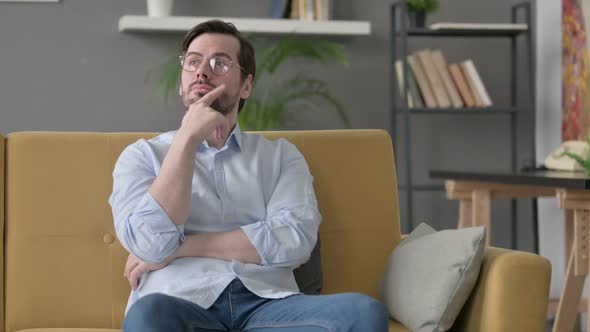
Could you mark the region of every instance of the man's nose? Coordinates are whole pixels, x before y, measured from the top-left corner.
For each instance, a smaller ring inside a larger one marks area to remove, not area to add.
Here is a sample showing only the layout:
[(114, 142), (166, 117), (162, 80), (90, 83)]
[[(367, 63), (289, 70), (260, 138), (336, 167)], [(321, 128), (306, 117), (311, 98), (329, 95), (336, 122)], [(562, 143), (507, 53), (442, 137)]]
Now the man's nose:
[(205, 60), (201, 62), (197, 68), (196, 72), (195, 70), (197, 77), (205, 76), (203, 77), (207, 78), (211, 75), (210, 74), (211, 69), (210, 68), (207, 60)]

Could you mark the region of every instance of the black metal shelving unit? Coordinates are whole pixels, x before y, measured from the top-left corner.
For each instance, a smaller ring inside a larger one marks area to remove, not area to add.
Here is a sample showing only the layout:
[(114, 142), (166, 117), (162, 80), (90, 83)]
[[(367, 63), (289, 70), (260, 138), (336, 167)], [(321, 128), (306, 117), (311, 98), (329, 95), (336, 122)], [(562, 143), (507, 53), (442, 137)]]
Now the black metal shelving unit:
[[(499, 30), (483, 29), (448, 29), (408, 28), (408, 18), (405, 1), (402, 0), (392, 4), (390, 10), (390, 56), (391, 62), (390, 78), (392, 90), (391, 97), (392, 131), (392, 137), (395, 147), (399, 141), (397, 136), (398, 130), (398, 116), (403, 116), (404, 136), (402, 142), (404, 147), (405, 181), (399, 185), (399, 190), (406, 193), (406, 225), (408, 230), (412, 229), (414, 224), (413, 203), (413, 190), (445, 190), (442, 185), (415, 185), (412, 176), (412, 151), (411, 147), (412, 117), (416, 115), (441, 116), (460, 115), (489, 116), (506, 116), (510, 119), (511, 170), (516, 171), (519, 167), (531, 165), (517, 165), (517, 147), (518, 115), (524, 112), (531, 131), (528, 135), (530, 147), (530, 158), (535, 161), (535, 111), (535, 92), (534, 88), (536, 59), (534, 54), (535, 46), (533, 13), (535, 4), (531, 1), (514, 4), (511, 8), (511, 23), (523, 23), (527, 25), (527, 29), (503, 29)], [(402, 60), (403, 77), (408, 77), (409, 68), (407, 60), (409, 38), (506, 38), (510, 39), (510, 107), (481, 107), (457, 109), (453, 108), (409, 108), (407, 98), (408, 84), (404, 84), (403, 91), (400, 95), (393, 65), (397, 59)], [(525, 43), (528, 69), (526, 77), (519, 77), (517, 73), (518, 41)], [(528, 84), (528, 105), (517, 105), (517, 84), (523, 80)], [(517, 231), (516, 222), (516, 200), (511, 200), (511, 209), (512, 226), (511, 243), (512, 247), (516, 248)], [(536, 200), (532, 200), (533, 210), (534, 243), (535, 251), (538, 252), (537, 230)]]

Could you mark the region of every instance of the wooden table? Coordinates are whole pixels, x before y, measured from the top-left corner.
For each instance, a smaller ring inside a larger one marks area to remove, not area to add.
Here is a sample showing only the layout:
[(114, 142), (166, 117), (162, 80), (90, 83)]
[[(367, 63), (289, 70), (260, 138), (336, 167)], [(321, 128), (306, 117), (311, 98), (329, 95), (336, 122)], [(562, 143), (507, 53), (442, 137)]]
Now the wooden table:
[[(565, 282), (557, 308), (553, 332), (571, 332), (574, 328), (585, 279), (590, 273), (590, 257), (589, 253), (590, 241), (590, 178), (583, 173), (540, 170), (536, 171), (510, 172), (482, 172), (435, 170), (430, 172), (430, 177), (434, 178), (445, 179), (445, 186), (448, 199), (459, 200), (460, 206), (458, 227), (481, 226), (486, 227), (487, 234), (486, 243), (490, 244), (491, 214), (491, 200), (495, 198), (522, 198), (557, 197), (560, 206), (565, 212), (565, 223), (566, 235), (565, 242), (568, 261), (565, 277)], [(590, 306), (588, 306), (588, 323), (590, 327)]]

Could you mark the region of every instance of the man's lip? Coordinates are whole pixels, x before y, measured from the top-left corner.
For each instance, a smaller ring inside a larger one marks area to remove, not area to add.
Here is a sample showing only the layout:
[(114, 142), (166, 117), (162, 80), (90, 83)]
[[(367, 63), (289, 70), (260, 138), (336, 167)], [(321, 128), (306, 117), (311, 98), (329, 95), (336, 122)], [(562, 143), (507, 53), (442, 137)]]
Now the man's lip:
[(202, 90), (210, 91), (213, 90), (213, 87), (209, 85), (201, 84), (196, 84), (198, 85), (193, 86), (191, 90), (201, 91)]

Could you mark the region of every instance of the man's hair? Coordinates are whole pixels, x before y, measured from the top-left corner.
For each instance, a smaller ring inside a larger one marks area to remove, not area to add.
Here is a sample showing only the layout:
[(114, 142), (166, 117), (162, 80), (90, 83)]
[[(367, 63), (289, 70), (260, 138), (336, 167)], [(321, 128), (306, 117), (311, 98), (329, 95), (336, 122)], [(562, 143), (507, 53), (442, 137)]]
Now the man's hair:
[[(199, 24), (192, 28), (185, 36), (182, 45), (182, 52), (186, 52), (191, 42), (201, 34), (210, 33), (217, 33), (230, 35), (235, 37), (239, 41), (240, 45), (238, 56), (238, 64), (244, 69), (239, 72), (241, 72), (241, 81), (245, 80), (248, 74), (251, 74), (253, 79), (255, 76), (256, 68), (254, 48), (250, 42), (242, 36), (238, 29), (231, 23), (218, 20), (210, 20)], [(240, 112), (246, 100), (241, 98), (239, 102), (238, 112)]]

